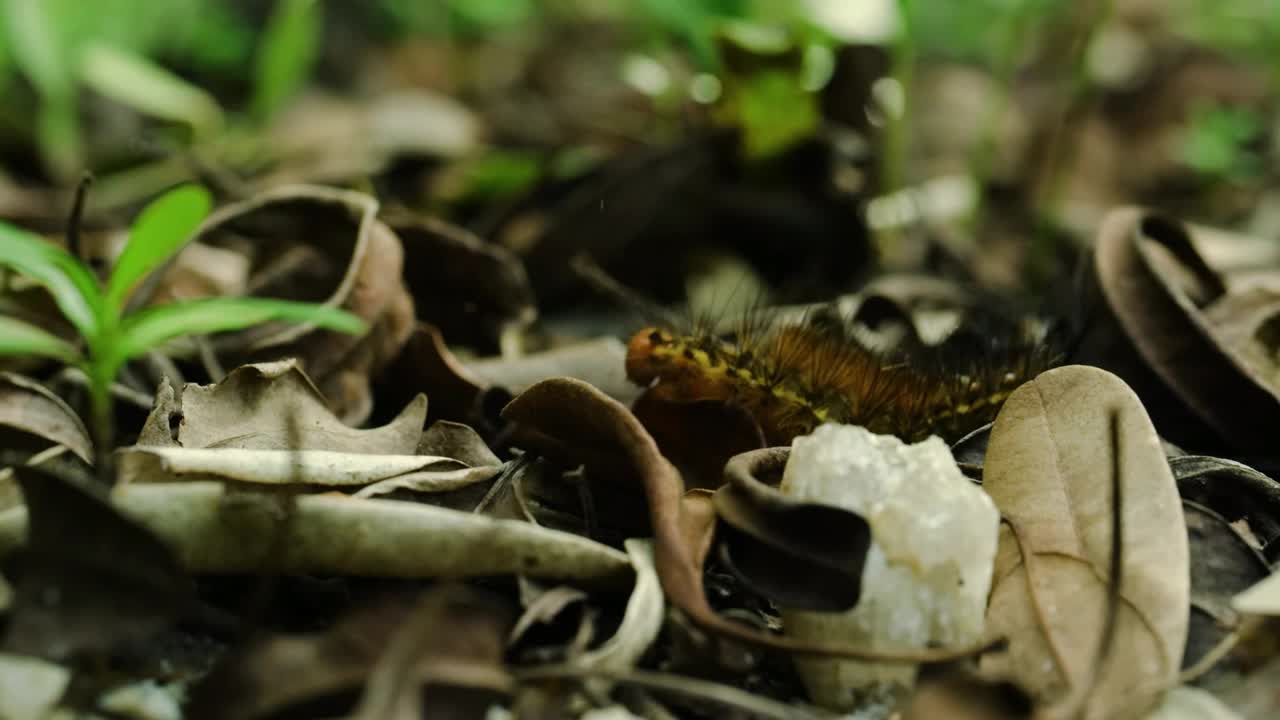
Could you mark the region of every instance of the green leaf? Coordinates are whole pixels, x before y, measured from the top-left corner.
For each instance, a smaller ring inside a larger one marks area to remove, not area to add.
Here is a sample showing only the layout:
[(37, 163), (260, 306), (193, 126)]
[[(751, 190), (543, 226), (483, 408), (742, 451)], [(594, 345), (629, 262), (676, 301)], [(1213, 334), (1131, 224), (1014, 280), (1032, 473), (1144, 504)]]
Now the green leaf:
[(79, 356), (73, 345), (37, 327), (11, 317), (0, 316), (0, 355), (40, 356), (53, 358), (68, 362), (74, 362)]
[(97, 336), (105, 307), (96, 279), (85, 265), (65, 251), (24, 230), (0, 221), (0, 265), (6, 265), (42, 284), (48, 289), (63, 314), (85, 338), (92, 342)]
[(109, 307), (120, 310), (128, 293), (138, 281), (172, 256), (188, 239), (208, 213), (211, 206), (211, 197), (207, 190), (197, 185), (183, 185), (164, 194), (147, 205), (135, 221), (131, 229), (129, 240), (114, 267), (108, 282), (105, 296)]
[(269, 321), (283, 321), (312, 324), (327, 329), (354, 334), (364, 333), (367, 325), (359, 318), (345, 311), (327, 306), (289, 301), (257, 298), (211, 298), (149, 308), (126, 317), (121, 328), (118, 360), (123, 361), (142, 354), (170, 340), (184, 336), (208, 334), (241, 329)]
[(86, 85), (102, 94), (150, 116), (189, 124), (197, 137), (208, 137), (220, 130), (223, 124), (223, 114), (216, 100), (207, 92), (145, 58), (123, 49), (96, 42), (81, 52), (79, 71)]
[(278, 111), (306, 82), (318, 52), (322, 27), (320, 7), (316, 0), (277, 0), (275, 10), (266, 29), (256, 62), (254, 94), (251, 107), (253, 116), (260, 122), (264, 122)]
[(6, 35), (5, 40), (10, 44), (16, 63), (45, 100), (71, 97), (74, 92), (74, 75), (65, 55), (63, 39), (57, 32), (57, 25), (47, 2), (26, 0), (4, 0)]

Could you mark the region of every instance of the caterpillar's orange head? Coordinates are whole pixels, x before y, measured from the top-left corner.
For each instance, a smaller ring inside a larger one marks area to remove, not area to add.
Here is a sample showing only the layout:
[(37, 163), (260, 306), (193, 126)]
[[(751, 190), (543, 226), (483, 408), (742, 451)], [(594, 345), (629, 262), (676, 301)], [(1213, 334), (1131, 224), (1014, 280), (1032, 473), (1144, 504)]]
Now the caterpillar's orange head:
[(676, 340), (669, 332), (653, 327), (647, 327), (634, 334), (628, 344), (625, 365), (627, 377), (633, 382), (642, 386), (648, 386), (657, 378), (663, 375), (665, 370), (669, 365), (669, 356)]

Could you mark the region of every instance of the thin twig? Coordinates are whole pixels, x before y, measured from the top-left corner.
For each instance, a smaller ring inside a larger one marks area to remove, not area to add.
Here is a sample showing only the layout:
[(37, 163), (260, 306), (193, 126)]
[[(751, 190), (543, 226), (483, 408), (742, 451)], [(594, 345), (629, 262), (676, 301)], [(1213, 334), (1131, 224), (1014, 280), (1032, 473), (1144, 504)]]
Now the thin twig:
[(67, 248), (71, 255), (87, 262), (82, 239), (82, 230), (84, 210), (86, 204), (88, 192), (94, 181), (94, 176), (86, 170), (77, 186), (74, 194), (72, 206), (68, 217), (65, 235)]

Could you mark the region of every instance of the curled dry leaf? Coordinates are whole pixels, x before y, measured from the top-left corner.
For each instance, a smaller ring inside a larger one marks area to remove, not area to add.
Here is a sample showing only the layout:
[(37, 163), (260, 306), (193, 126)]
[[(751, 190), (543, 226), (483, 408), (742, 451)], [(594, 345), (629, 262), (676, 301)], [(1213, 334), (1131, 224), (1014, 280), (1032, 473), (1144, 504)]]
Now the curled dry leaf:
[(436, 421), (423, 433), (418, 445), (417, 455), (437, 455), (455, 459), (471, 467), (501, 464), (501, 461), (473, 428), (464, 424), (448, 421)]
[(238, 367), (219, 383), (208, 385), (187, 384), (176, 399), (166, 380), (160, 389), (155, 407), (141, 430), (140, 445), (153, 444), (172, 445), (188, 448), (228, 448), (261, 450), (310, 449), (367, 454), (414, 455), (427, 414), (427, 398), (419, 392), (394, 420), (379, 428), (357, 429), (348, 426), (330, 410), (320, 392), (294, 360)]
[(195, 239), (208, 246), (239, 251), (251, 260), (248, 290), (254, 295), (339, 306), (366, 321), (372, 329), (362, 338), (303, 325), (271, 323), (214, 337), (213, 348), (233, 364), (297, 357), (344, 420), (355, 425), (367, 417), (372, 406), (367, 376), (385, 365), (397, 354), (413, 329), (413, 300), (399, 281), (403, 266), (403, 249), (396, 233), (376, 219), (378, 201), (361, 193), (316, 186), (288, 186), (267, 191), (253, 199), (219, 208), (200, 226)]
[(72, 674), (68, 668), (28, 656), (0, 652), (0, 716), (9, 720), (44, 720), (50, 716), (71, 682)]
[(510, 359), (498, 357), (481, 359), (466, 363), (467, 369), (489, 385), (501, 386), (516, 394), (541, 381), (557, 377), (574, 377), (590, 383), (621, 402), (629, 402), (639, 395), (640, 389), (626, 378), (625, 369), (626, 347), (617, 338), (608, 337), (574, 344)]
[[(1241, 616), (1232, 606), (1232, 598), (1267, 576), (1270, 570), (1265, 558), (1238, 530), (1221, 515), (1198, 503), (1184, 498), (1183, 504), (1189, 539), (1191, 601), (1188, 638), (1182, 661), (1182, 668), (1186, 671), (1209, 657), (1228, 636), (1241, 630)], [(1230, 670), (1230, 663), (1218, 662), (1213, 665), (1213, 673)]]
[(354, 707), (364, 683), (379, 656), (413, 610), (405, 601), (375, 603), (353, 612), (322, 634), (269, 636), (235, 649), (210, 673), (195, 684), (189, 706), (193, 720), (258, 720), (262, 718), (290, 717), (290, 711), (304, 710), (307, 717), (338, 716)]
[(1252, 614), (1280, 616), (1280, 573), (1274, 573), (1233, 598), (1232, 605), (1237, 611)]
[(444, 492), (491, 479), (500, 471), (499, 465), (470, 468), (448, 457), (407, 455), (377, 455), (321, 450), (285, 450), (173, 448), (135, 448), (122, 451), (118, 459), (119, 483), (158, 483), (211, 480), (276, 486), (311, 485), (334, 488), (363, 488), (358, 496), (374, 496), (402, 488), (423, 492)]
[(23, 491), (25, 506), (7, 511), (3, 517), (22, 516), (26, 542), (19, 556), (14, 600), (3, 649), (60, 661), (87, 653), (111, 651), (120, 642), (142, 638), (167, 626), (191, 607), (195, 592), (173, 552), (146, 524), (127, 517), (111, 504), (102, 489), (89, 480), (66, 477), (27, 465), (13, 468)]
[(652, 544), (648, 541), (633, 538), (626, 541), (625, 546), (636, 575), (635, 583), (622, 620), (615, 634), (600, 646), (573, 659), (572, 663), (581, 667), (620, 671), (632, 669), (656, 639), (663, 623), (665, 607), (664, 597), (655, 567)]
[(54, 445), (63, 445), (85, 462), (91, 462), (92, 446), (87, 430), (77, 414), (60, 398), (36, 381), (17, 374), (5, 372), (0, 374), (0, 446), (10, 451), (19, 450), (35, 453)]
[[(1162, 692), (1174, 684), (1187, 635), (1189, 588), (1187, 533), (1177, 489), (1151, 423), (1137, 397), (1118, 377), (1097, 368), (1069, 366), (1046, 372), (1013, 393), (1000, 412), (992, 432), (984, 473), (984, 486), (1018, 535), (1002, 527), (987, 621), (989, 629), (1009, 637), (1008, 650), (983, 657), (984, 672), (1017, 680), (1044, 708), (1082, 708), (1085, 718), (1131, 717), (1156, 705)], [(1123, 497), (1122, 564), (1114, 641), (1098, 669), (1100, 634), (1107, 607), (1111, 544), (1113, 465)], [(1108, 416), (1116, 416), (1118, 444), (1112, 448)], [(1086, 687), (1097, 670), (1098, 687)]]
[(432, 419), (464, 422), (475, 427), (483, 427), (488, 419), (483, 416), (482, 400), (489, 385), (465, 367), (448, 348), (438, 329), (427, 323), (418, 323), (402, 351), (387, 369), (380, 391), (380, 400), (398, 403), (408, 402), (412, 393), (426, 393), (430, 398)]
[(464, 586), (446, 585), (430, 590), (392, 638), (371, 672), (359, 703), (351, 715), (351, 720), (381, 720), (392, 717), (407, 720), (424, 720), (445, 715), (460, 717), (483, 717), (490, 706), (502, 700), (513, 689), (513, 681), (503, 665), (505, 638), (513, 620), (510, 608), (490, 597)]
[[(0, 446), (8, 455), (4, 462), (28, 461), (35, 462), (46, 457), (60, 447), (86, 463), (92, 463), (92, 445), (87, 430), (78, 416), (62, 399), (36, 381), (14, 373), (2, 372), (0, 376)], [(0, 465), (0, 510), (21, 503), (19, 488), (12, 472)]]
[(964, 668), (948, 666), (943, 666), (923, 672), (902, 716), (902, 720), (1019, 720), (1030, 717), (1033, 708), (1030, 698), (1018, 688), (1010, 683), (990, 681)]
[[(631, 567), (624, 553), (583, 537), (516, 521), (502, 520), (417, 503), (319, 494), (295, 497), (287, 505), (282, 499), (256, 493), (229, 493), (221, 483), (195, 482), (190, 483), (125, 485), (114, 491), (112, 501), (119, 512), (161, 538), (193, 573), (253, 573), (266, 571), (408, 578), (464, 577), (513, 574), (613, 585), (626, 584)], [(0, 557), (23, 545), (27, 526), (27, 510), (20, 507), (0, 513)]]
[(538, 383), (513, 400), (503, 411), (503, 417), (521, 426), (525, 439), (556, 452), (570, 454), (589, 465), (595, 463), (643, 486), (653, 535), (657, 571), (669, 600), (695, 623), (712, 632), (742, 642), (797, 653), (905, 663), (937, 662), (975, 654), (992, 645), (987, 641), (971, 647), (948, 649), (873, 650), (835, 643), (809, 643), (757, 631), (720, 616), (707, 602), (703, 582), (702, 564), (706, 548), (706, 512), (686, 512), (686, 508), (703, 509), (706, 503), (693, 494), (686, 503), (683, 481), (674, 466), (662, 456), (652, 438), (625, 406), (584, 382), (564, 377)]
[(1168, 462), (1178, 484), (1179, 491), (1185, 499), (1197, 502), (1220, 514), (1231, 523), (1242, 523), (1252, 535), (1258, 548), (1273, 558), (1279, 547), (1275, 543), (1280, 536), (1280, 483), (1252, 467), (1229, 459), (1204, 456), (1185, 455), (1171, 458)]
[[(1187, 228), (1173, 220), (1133, 207), (1109, 212), (1097, 236), (1094, 275), (1104, 301), (1146, 368), (1122, 361), (1115, 370), (1137, 390), (1174, 442), (1205, 444), (1186, 423), (1187, 409), (1218, 433), (1224, 441), (1242, 450), (1269, 451), (1275, 443), (1270, 429), (1280, 424), (1280, 391), (1265, 378), (1259, 375), (1235, 346), (1217, 335), (1204, 307), (1226, 295), (1222, 281), (1197, 254)], [(1153, 371), (1158, 383), (1148, 376)]]
[(759, 479), (772, 472), (779, 479), (791, 448), (772, 448), (740, 454), (729, 461), (724, 472), (727, 481), (715, 494), (716, 515), (725, 523), (722, 529), (725, 557), (745, 583), (781, 607), (836, 612), (854, 608), (860, 596), (863, 568), (871, 542), (870, 526), (860, 515), (838, 507), (803, 501), (785, 495)]
[(414, 300), (419, 318), (436, 326), (451, 342), (496, 349), (502, 330), (510, 325), (531, 323), (536, 314), (534, 296), (522, 264), (510, 251), (499, 245), (488, 243), (465, 229), (435, 218), (398, 213), (383, 218), (403, 241), (405, 258), (405, 283)]

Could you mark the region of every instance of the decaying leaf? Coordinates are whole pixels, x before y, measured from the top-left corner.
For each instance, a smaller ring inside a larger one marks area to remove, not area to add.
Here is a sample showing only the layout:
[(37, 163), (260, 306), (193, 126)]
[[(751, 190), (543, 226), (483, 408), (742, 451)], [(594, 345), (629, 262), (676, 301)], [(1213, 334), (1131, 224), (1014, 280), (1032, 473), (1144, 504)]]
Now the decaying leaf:
[(991, 681), (963, 668), (941, 666), (922, 673), (902, 716), (903, 720), (1019, 720), (1030, 718), (1033, 709), (1031, 699), (1016, 686), (1006, 682)]
[(434, 325), (453, 343), (495, 348), (504, 327), (532, 322), (536, 314), (533, 293), (522, 264), (510, 251), (499, 245), (486, 242), (469, 231), (436, 218), (399, 213), (389, 214), (384, 219), (402, 240), (405, 254), (405, 285), (412, 295), (419, 319)]
[(414, 393), (425, 392), (430, 398), (432, 419), (465, 422), (477, 428), (484, 426), (482, 399), (489, 386), (465, 367), (448, 348), (438, 329), (427, 323), (420, 323), (414, 330), (402, 351), (387, 369), (381, 395), (391, 402), (400, 403), (408, 402)]
[(509, 359), (498, 357), (477, 360), (465, 363), (468, 370), (489, 385), (501, 386), (516, 394), (540, 381), (557, 377), (573, 377), (589, 382), (619, 401), (630, 402), (640, 393), (640, 389), (626, 378), (624, 366), (626, 347), (615, 338), (602, 338)]
[[(1139, 400), (1122, 381), (1104, 370), (1069, 365), (1045, 373), (1016, 391), (1003, 407), (993, 429), (984, 470), (984, 486), (1016, 533), (1003, 526), (987, 619), (989, 629), (1009, 637), (1008, 650), (983, 657), (985, 672), (1015, 679), (1044, 707), (1065, 708), (1080, 702), (1086, 718), (1129, 718), (1157, 704), (1160, 694), (1174, 684), (1187, 635), (1189, 592), (1187, 535), (1180, 500), (1157, 437)], [(1111, 485), (1114, 466), (1124, 500), (1121, 519), (1123, 557), (1114, 640), (1097, 673), (1097, 687), (1086, 687), (1094, 675), (1108, 595), (1112, 514)], [(1112, 412), (1117, 417), (1117, 446), (1112, 448), (1107, 419)]]
[(85, 464), (91, 464), (92, 443), (84, 424), (72, 409), (59, 397), (36, 381), (11, 373), (0, 373), (0, 457), (0, 511), (21, 503), (21, 492), (12, 470), (2, 464), (21, 462), (36, 465), (55, 460), (63, 455), (73, 455)]
[(663, 623), (665, 604), (661, 586), (654, 565), (653, 547), (647, 540), (629, 539), (626, 543), (626, 548), (636, 574), (636, 580), (621, 623), (616, 633), (600, 646), (574, 658), (571, 662), (582, 667), (611, 670), (628, 670), (633, 668), (656, 639)]
[(359, 703), (351, 715), (351, 720), (380, 720), (391, 717), (407, 720), (426, 720), (444, 715), (463, 717), (482, 717), (489, 707), (505, 698), (513, 689), (513, 681), (502, 663), (506, 635), (512, 620), (510, 609), (494, 599), (462, 586), (445, 585), (429, 591), (388, 644), (372, 670)]
[(60, 398), (36, 381), (16, 374), (0, 372), (0, 446), (9, 451), (19, 450), (35, 453), (54, 445), (63, 445), (83, 461), (91, 463), (92, 445), (87, 430), (77, 414)]
[[(276, 496), (228, 491), (221, 482), (129, 484), (115, 490), (111, 501), (121, 514), (163, 539), (188, 571), (214, 574), (276, 572), (410, 578), (468, 577), (522, 573), (529, 576), (615, 585), (625, 583), (631, 567), (624, 553), (584, 537), (529, 524), (415, 503), (324, 494), (297, 496), (287, 506)], [(20, 507), (0, 513), (0, 558), (23, 545), (26, 536), (27, 509)]]
[(254, 295), (339, 306), (366, 321), (372, 330), (363, 337), (319, 330), (312, 326), (271, 323), (213, 337), (212, 348), (231, 365), (296, 357), (344, 421), (355, 424), (367, 418), (372, 407), (367, 375), (388, 363), (408, 339), (414, 320), (412, 299), (399, 280), (403, 267), (403, 250), (398, 236), (376, 218), (378, 203), (372, 196), (319, 186), (286, 186), (263, 192), (251, 200), (219, 207), (200, 227), (195, 239), (207, 246), (238, 251), (250, 259), (249, 291)]
[(5, 516), (22, 515), (26, 542), (19, 556), (14, 602), (4, 647), (7, 651), (34, 655), (54, 660), (71, 659), (82, 653), (107, 652), (119, 643), (146, 636), (166, 626), (190, 608), (195, 592), (173, 552), (155, 532), (115, 509), (100, 488), (89, 482), (21, 465), (14, 469), (23, 492), (26, 506), (6, 511)]
[(483, 717), (485, 709), (508, 693), (513, 683), (502, 665), (504, 641), (512, 614), (502, 601), (489, 594), (462, 585), (444, 584), (432, 588), (415, 601), (400, 599), (376, 602), (352, 613), (325, 633), (294, 636), (277, 635), (255, 642), (232, 655), (194, 689), (193, 717), (199, 720), (261, 720), (286, 717), (402, 718)]
[(8, 720), (43, 720), (49, 716), (71, 682), (72, 674), (68, 668), (33, 657), (0, 652), (0, 716)]
[(654, 541), (657, 572), (670, 601), (696, 623), (709, 631), (735, 640), (796, 653), (909, 663), (936, 662), (972, 655), (992, 645), (985, 641), (972, 647), (945, 649), (872, 650), (835, 643), (814, 644), (764, 633), (719, 616), (707, 601), (702, 578), (702, 561), (706, 546), (705, 513), (684, 513), (684, 484), (677, 470), (659, 452), (653, 440), (626, 407), (587, 384), (567, 377), (538, 382), (506, 406), (502, 416), (524, 428), (523, 438), (553, 452), (576, 456), (590, 466), (594, 464), (644, 488)]
[(322, 450), (266, 450), (239, 448), (132, 448), (119, 452), (119, 483), (157, 483), (214, 480), (269, 486), (310, 485), (333, 488), (361, 488), (364, 495), (382, 494), (391, 490), (385, 483), (394, 483), (394, 487), (426, 492), (442, 492), (489, 480), (499, 472), (500, 465), (468, 467), (451, 458), (436, 456), (401, 455), (380, 455)]
[(1275, 442), (1269, 429), (1280, 424), (1280, 394), (1254, 372), (1249, 362), (1217, 337), (1203, 308), (1225, 296), (1225, 285), (1196, 252), (1186, 227), (1168, 218), (1132, 207), (1109, 212), (1098, 234), (1094, 271), (1102, 298), (1146, 367), (1108, 363), (1138, 391), (1161, 426), (1178, 443), (1206, 444), (1180, 415), (1190, 411), (1219, 434), (1222, 440), (1239, 449), (1268, 452)]
[(352, 453), (403, 455), (415, 454), (427, 413), (427, 398), (419, 392), (394, 420), (380, 428), (354, 429), (333, 414), (324, 397), (294, 360), (283, 361), (238, 367), (219, 383), (208, 385), (186, 384), (177, 400), (169, 399), (173, 390), (162, 384), (158, 400), (141, 433), (140, 445), (172, 439), (171, 443), (184, 448), (291, 449), (313, 449)]
[(1280, 616), (1280, 574), (1274, 573), (1235, 597), (1232, 602), (1233, 607), (1239, 612)]
[(860, 596), (863, 567), (872, 538), (867, 522), (855, 513), (830, 505), (800, 501), (785, 495), (762, 479), (772, 474), (778, 479), (790, 453), (790, 448), (771, 448), (737, 455), (725, 466), (726, 483), (715, 493), (716, 512), (725, 525), (722, 529), (725, 558), (748, 585), (778, 605), (789, 608), (836, 612), (847, 610), (855, 606)]
[[(1232, 598), (1266, 577), (1271, 570), (1264, 556), (1223, 516), (1200, 503), (1184, 498), (1183, 502), (1189, 540), (1191, 604), (1188, 638), (1182, 662), (1183, 669), (1191, 668), (1210, 656), (1231, 634), (1241, 632), (1241, 614), (1232, 607)], [(1214, 664), (1212, 674), (1231, 671), (1231, 663), (1219, 662)]]
[(1208, 692), (1198, 688), (1182, 686), (1173, 689), (1166, 693), (1160, 705), (1143, 720), (1241, 720), (1241, 716)]

